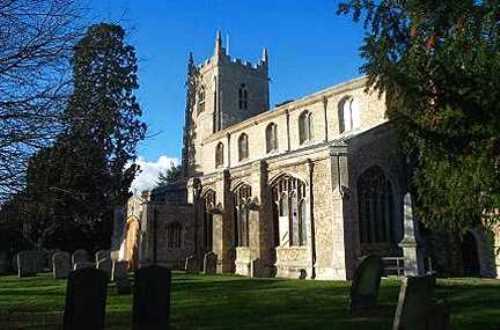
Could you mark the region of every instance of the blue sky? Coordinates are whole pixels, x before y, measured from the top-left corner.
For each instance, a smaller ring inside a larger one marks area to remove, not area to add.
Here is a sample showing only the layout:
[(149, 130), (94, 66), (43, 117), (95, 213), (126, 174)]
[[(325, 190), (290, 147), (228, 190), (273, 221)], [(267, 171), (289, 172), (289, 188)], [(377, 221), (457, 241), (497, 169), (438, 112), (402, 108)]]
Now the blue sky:
[(358, 51), (363, 36), (362, 25), (352, 23), (351, 18), (335, 15), (339, 0), (254, 0), (250, 1), (234, 0), (89, 0), (90, 13), (94, 21), (104, 20), (121, 23), (128, 32), (128, 42), (135, 46), (139, 60), (140, 87), (138, 97), (144, 112), (143, 120), (149, 125), (148, 138), (140, 145), (138, 153), (145, 162), (156, 162), (161, 155), (170, 158), (180, 158), (185, 96), (184, 86), (187, 55), (191, 50), (197, 63), (212, 55), (216, 31), (221, 29), (224, 39), (229, 35), (230, 42), (229, 51), (231, 56), (257, 62), (264, 46), (270, 51), (271, 105), (287, 99), (303, 96), (342, 81), (359, 76), (359, 67), (362, 62)]

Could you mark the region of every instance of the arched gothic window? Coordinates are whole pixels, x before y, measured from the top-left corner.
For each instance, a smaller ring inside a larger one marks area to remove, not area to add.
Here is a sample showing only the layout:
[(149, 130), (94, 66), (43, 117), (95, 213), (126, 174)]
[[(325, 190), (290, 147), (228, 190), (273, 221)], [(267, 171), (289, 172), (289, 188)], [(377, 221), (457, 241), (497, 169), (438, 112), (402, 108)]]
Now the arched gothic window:
[(168, 224), (166, 229), (167, 233), (166, 232), (167, 240), (167, 247), (170, 248), (181, 248), (182, 242), (182, 227), (179, 223), (175, 222), (174, 223)]
[(351, 97), (345, 97), (339, 104), (339, 112), (338, 110), (339, 118), (339, 129), (340, 133), (348, 132), (359, 127), (360, 125), (360, 110), (359, 105), (357, 100)]
[(238, 139), (238, 147), (239, 161), (241, 161), (247, 159), (248, 159), (249, 152), (248, 149), (248, 135), (244, 133), (242, 133)]
[(202, 200), (203, 212), (203, 217), (202, 232), (203, 230), (202, 245), (206, 251), (211, 251), (213, 247), (213, 214), (209, 211), (215, 207), (216, 199), (216, 193), (212, 190), (208, 190), (204, 195)]
[(245, 84), (241, 84), (239, 89), (238, 92), (239, 105), (239, 109), (247, 109), (248, 107), (248, 92)]
[(248, 184), (243, 184), (234, 191), (234, 211), (235, 219), (234, 217), (235, 241), (235, 246), (245, 247), (249, 245), (249, 204), (251, 200), (251, 188)]
[(307, 208), (306, 197), (307, 195), (305, 183), (298, 179), (287, 175), (284, 175), (275, 182), (272, 187), (273, 205), (274, 208), (273, 215), (278, 218), (273, 221), (275, 225), (274, 232), (275, 239), (279, 238), (280, 242), (275, 242), (275, 246), (303, 246), (307, 244)]
[(215, 158), (215, 163), (216, 167), (220, 167), (224, 165), (224, 146), (222, 142), (219, 142), (216, 147)]
[(394, 239), (393, 229), (394, 219), (394, 205), (392, 189), (390, 181), (386, 179), (382, 169), (376, 165), (366, 170), (359, 178), (357, 183), (359, 210), (359, 223), (360, 239), (361, 243), (392, 243)]
[(299, 117), (299, 134), (300, 144), (302, 144), (311, 140), (312, 138), (312, 113), (307, 110), (303, 112), (302, 112), (300, 116)]
[(204, 111), (205, 109), (205, 105), (206, 93), (205, 88), (206, 87), (202, 86), (201, 87), (198, 94), (198, 112), (200, 113)]
[(278, 147), (277, 132), (277, 125), (273, 123), (270, 123), (266, 128), (266, 133), (265, 131), (266, 137), (266, 152), (269, 153), (275, 151), (277, 151)]

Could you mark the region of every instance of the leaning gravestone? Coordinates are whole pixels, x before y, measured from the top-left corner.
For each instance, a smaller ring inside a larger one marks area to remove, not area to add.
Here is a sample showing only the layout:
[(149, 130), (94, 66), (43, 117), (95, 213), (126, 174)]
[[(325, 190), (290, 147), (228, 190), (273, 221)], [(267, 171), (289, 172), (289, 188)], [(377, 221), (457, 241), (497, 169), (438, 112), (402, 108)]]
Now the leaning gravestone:
[(71, 272), (68, 278), (65, 307), (63, 321), (63, 330), (97, 330), (104, 329), (105, 311), (107, 292), (107, 275), (103, 272), (99, 270), (87, 268)]
[(100, 250), (95, 253), (95, 261), (97, 264), (100, 260), (108, 258), (111, 259), (111, 255), (109, 250)]
[(128, 265), (128, 261), (115, 261), (113, 263), (111, 280), (115, 282), (118, 294), (127, 294), (131, 293), (131, 286), (130, 282), (128, 278), (128, 271), (127, 273)]
[(214, 252), (209, 252), (204, 255), (203, 266), (203, 273), (206, 274), (214, 274), (216, 273), (217, 263), (217, 256)]
[(355, 313), (361, 310), (374, 307), (376, 304), (381, 278), (383, 274), (384, 267), (381, 257), (371, 255), (363, 258), (355, 272), (351, 288), (350, 296), (351, 300), (350, 305), (351, 313)]
[(103, 271), (107, 274), (109, 279), (111, 279), (112, 266), (112, 262), (110, 258), (108, 257), (109, 258), (100, 259), (96, 264), (96, 268)]
[(87, 251), (86, 251), (82, 249), (79, 249), (75, 251), (72, 256), (72, 262), (73, 266), (78, 263), (89, 262), (89, 257)]
[(432, 276), (427, 275), (423, 276), (410, 276), (403, 279), (393, 325), (393, 330), (447, 330), (449, 327), (449, 315), (447, 306), (443, 303), (434, 304), (432, 300), (434, 284)]
[(36, 251), (22, 251), (17, 254), (17, 269), (18, 277), (23, 277), (36, 275), (40, 270), (39, 253)]
[(65, 252), (58, 252), (53, 254), (52, 259), (52, 270), (54, 279), (62, 279), (67, 278), (71, 270), (71, 257), (69, 253)]
[(147, 329), (151, 330), (156, 329), (160, 330), (168, 329), (170, 306), (171, 273), (169, 269), (156, 265), (141, 268), (135, 272), (135, 289), (133, 301), (133, 329), (138, 330)]
[(96, 264), (91, 262), (80, 262), (75, 264), (74, 263), (73, 270), (76, 270), (74, 271), (81, 269), (90, 268), (94, 269), (96, 268)]
[(197, 258), (194, 255), (188, 256), (185, 261), (185, 272), (190, 273), (198, 272), (199, 270), (199, 266)]

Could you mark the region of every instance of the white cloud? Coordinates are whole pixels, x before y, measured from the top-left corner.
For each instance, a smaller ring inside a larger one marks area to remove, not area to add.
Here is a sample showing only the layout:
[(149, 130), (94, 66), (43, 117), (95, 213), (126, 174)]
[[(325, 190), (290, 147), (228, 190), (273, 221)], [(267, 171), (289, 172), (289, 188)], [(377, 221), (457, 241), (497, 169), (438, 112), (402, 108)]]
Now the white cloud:
[(131, 185), (131, 191), (139, 193), (146, 190), (150, 190), (154, 188), (157, 183), (158, 175), (166, 170), (172, 166), (172, 164), (176, 165), (180, 162), (178, 159), (162, 155), (156, 161), (150, 162), (139, 156), (136, 162), (140, 167), (140, 173), (136, 175), (134, 180)]

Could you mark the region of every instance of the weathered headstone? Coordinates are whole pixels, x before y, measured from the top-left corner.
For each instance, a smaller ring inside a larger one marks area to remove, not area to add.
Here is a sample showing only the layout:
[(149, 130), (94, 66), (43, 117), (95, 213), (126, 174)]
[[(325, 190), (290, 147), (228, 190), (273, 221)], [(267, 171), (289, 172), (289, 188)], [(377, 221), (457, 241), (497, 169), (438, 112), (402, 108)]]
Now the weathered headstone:
[(404, 199), (404, 236), (399, 245), (403, 250), (404, 262), (404, 270), (405, 276), (414, 276), (422, 274), (424, 270), (423, 261), (416, 237), (415, 222), (412, 209), (412, 201), (410, 193), (406, 193)]
[(78, 270), (88, 268), (94, 269), (96, 268), (96, 264), (91, 262), (80, 262), (73, 265), (73, 270)]
[(87, 268), (71, 272), (68, 278), (63, 326), (63, 330), (87, 330), (91, 329), (96, 330), (104, 329), (105, 311), (107, 292), (107, 276), (103, 271)]
[(90, 262), (89, 257), (87, 251), (86, 251), (82, 249), (79, 249), (75, 251), (72, 256), (72, 262), (73, 266), (78, 263)]
[(192, 256), (187, 257), (185, 261), (185, 271), (189, 273), (199, 272), (199, 265), (198, 260), (195, 255), (190, 255)]
[(443, 303), (434, 304), (432, 300), (434, 284), (432, 276), (427, 275), (423, 276), (411, 276), (403, 279), (400, 291), (399, 298), (393, 325), (393, 330), (447, 330), (449, 327), (449, 314), (447, 306)]
[(214, 274), (216, 273), (217, 265), (217, 256), (214, 252), (209, 252), (204, 255), (203, 264), (203, 273), (206, 274)]
[(377, 298), (382, 275), (383, 275), (384, 266), (381, 258), (377, 256), (371, 255), (363, 258), (363, 259), (355, 272), (351, 288), (350, 297), (351, 300), (350, 305), (351, 313), (355, 313), (361, 310), (371, 308), (376, 306)]
[(112, 262), (110, 258), (108, 257), (109, 258), (100, 259), (96, 264), (96, 268), (103, 271), (108, 275), (108, 279), (111, 279), (112, 266)]
[(133, 301), (133, 330), (151, 329), (149, 330), (157, 329), (159, 330), (168, 329), (170, 310), (170, 299), (171, 273), (169, 269), (156, 265), (141, 268), (135, 272), (135, 289)]
[(129, 294), (131, 291), (131, 286), (130, 282), (128, 278), (128, 273), (127, 271), (128, 265), (127, 261), (114, 261), (112, 269), (112, 281), (115, 282), (118, 294)]
[(67, 278), (71, 270), (71, 257), (69, 253), (65, 252), (58, 252), (53, 254), (52, 259), (52, 270), (54, 279), (62, 279)]
[[(52, 250), (47, 250), (45, 254), (45, 259), (47, 267), (51, 273), (52, 271), (53, 273), (53, 256), (57, 253), (62, 252), (58, 249), (50, 249)], [(71, 261), (71, 255), (69, 261), (70, 263)]]
[(40, 261), (38, 260), (39, 254), (37, 251), (22, 251), (17, 254), (17, 269), (18, 277), (35, 276), (40, 270)]
[(95, 253), (95, 260), (96, 264), (101, 260), (106, 258), (111, 259), (111, 255), (109, 250), (100, 250)]

